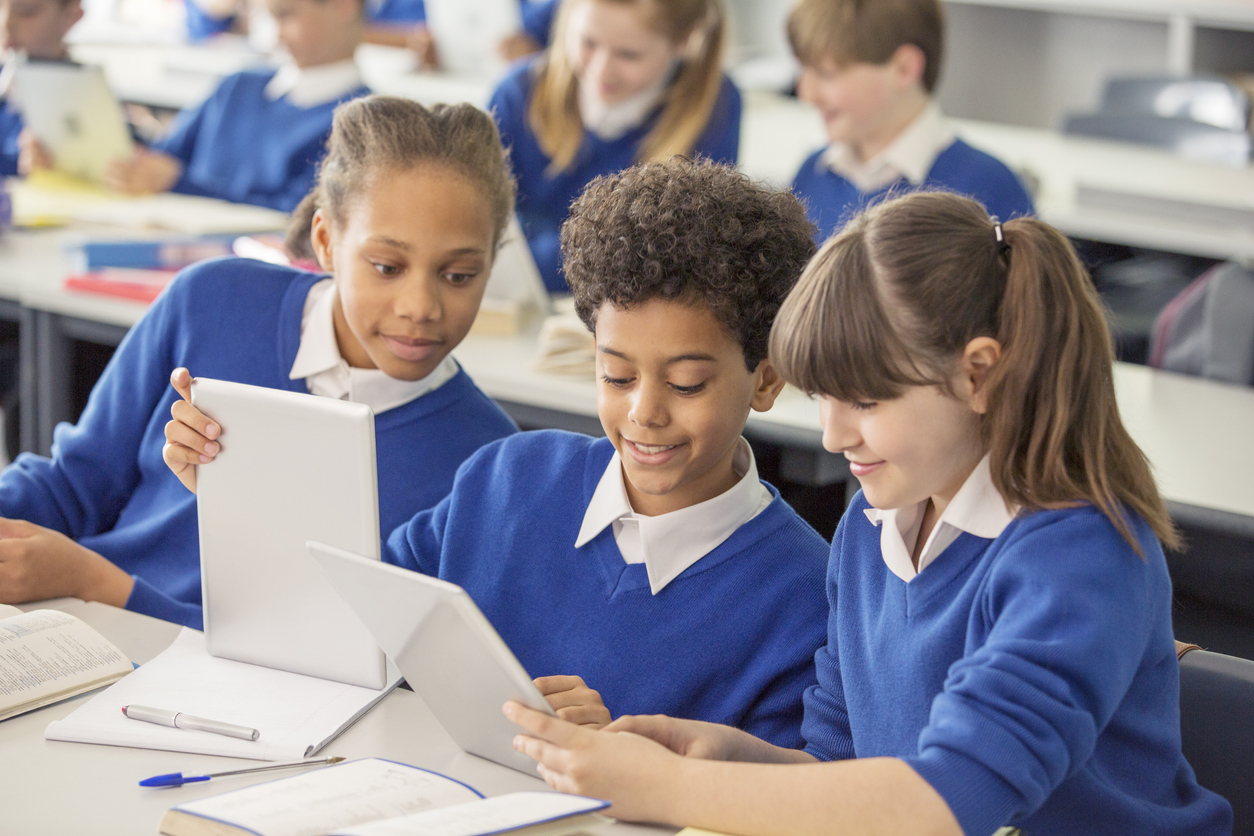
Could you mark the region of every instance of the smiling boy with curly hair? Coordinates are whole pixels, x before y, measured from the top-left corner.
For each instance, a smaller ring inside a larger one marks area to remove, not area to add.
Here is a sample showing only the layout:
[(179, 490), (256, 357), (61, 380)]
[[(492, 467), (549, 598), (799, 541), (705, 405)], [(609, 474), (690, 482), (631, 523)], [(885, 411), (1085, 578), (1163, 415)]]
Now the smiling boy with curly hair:
[(391, 534), (384, 560), (464, 586), (566, 720), (599, 725), (620, 714), (661, 713), (735, 725), (781, 745), (801, 744), (802, 691), (815, 682), (813, 654), (825, 641), (827, 610), (823, 587), (828, 545), (758, 475), (752, 451), (741, 434), (749, 412), (769, 410), (784, 384), (766, 359), (769, 332), (777, 310), (812, 253), (812, 228), (795, 196), (758, 186), (728, 167), (677, 159), (642, 165), (593, 181), (574, 204), (561, 236), (565, 267), (580, 316), (596, 337), (598, 413), (606, 439), (556, 431), (526, 433), (484, 447), (460, 468), (450, 497)]

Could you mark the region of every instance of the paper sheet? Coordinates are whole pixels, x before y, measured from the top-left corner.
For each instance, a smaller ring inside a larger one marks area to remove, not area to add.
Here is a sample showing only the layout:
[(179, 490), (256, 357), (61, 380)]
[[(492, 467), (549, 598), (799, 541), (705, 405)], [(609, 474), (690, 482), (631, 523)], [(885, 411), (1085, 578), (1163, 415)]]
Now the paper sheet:
[[(49, 724), (45, 732), (46, 739), (134, 747), (267, 760), (294, 760), (312, 756), (388, 693), (391, 687), (378, 691), (209, 656), (203, 633), (185, 627), (170, 648), (63, 719)], [(261, 737), (254, 742), (208, 733), (166, 727), (125, 718), (120, 709), (130, 703), (170, 709), (201, 717), (258, 729)]]
[(362, 759), (226, 793), (177, 806), (174, 811), (226, 822), (266, 836), (321, 836), (335, 829), (479, 799), (479, 794), (465, 785), (435, 773), (379, 759)]
[(331, 836), (478, 836), (482, 834), (494, 834), (603, 809), (609, 805), (605, 802), (584, 797), (551, 792), (519, 792), (417, 813), (333, 832)]
[(73, 221), (97, 223), (136, 229), (157, 228), (194, 234), (243, 233), (284, 229), (288, 222), (287, 214), (267, 208), (201, 197), (169, 193), (135, 197), (113, 193), (101, 187), (51, 172), (41, 172), (23, 181), (11, 181), (14, 225), (34, 226)]

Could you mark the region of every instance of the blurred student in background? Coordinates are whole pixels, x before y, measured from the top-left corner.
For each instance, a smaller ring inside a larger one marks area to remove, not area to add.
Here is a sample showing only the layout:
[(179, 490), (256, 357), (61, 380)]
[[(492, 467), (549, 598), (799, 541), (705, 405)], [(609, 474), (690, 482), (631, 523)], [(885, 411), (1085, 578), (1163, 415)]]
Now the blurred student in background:
[(69, 30), (84, 14), (79, 0), (0, 0), (0, 34), (3, 38), (4, 67), (0, 72), (0, 176), (12, 176), (18, 174), (19, 137), (23, 129), (23, 121), (20, 114), (7, 95), (16, 53), (24, 54), (29, 60), (69, 60), (64, 38)]
[(721, 0), (568, 0), (559, 6), (549, 49), (517, 66), (500, 84), (490, 103), (519, 180), (518, 214), (533, 254), (549, 291), (564, 292), (567, 286), (560, 270), (559, 230), (573, 199), (596, 176), (618, 172), (640, 161), (661, 160), (676, 154), (699, 155), (733, 165), (739, 152), (740, 94), (720, 68), (726, 35), (725, 14)]
[(797, 95), (820, 110), (831, 143), (808, 157), (794, 179), (794, 190), (805, 203), (823, 239), (840, 229), (857, 212), (888, 193), (918, 188), (942, 189), (973, 197), (992, 215), (1003, 220), (1034, 214), (1033, 202), (1014, 173), (1000, 161), (958, 139), (933, 98), (941, 64), (944, 35), (943, 15), (939, 0), (799, 0), (788, 18), (788, 37), (802, 68)]
[(170, 191), (207, 196), (291, 211), (310, 190), (331, 129), (332, 113), (338, 104), (369, 93), (352, 58), (364, 30), (362, 0), (268, 0), (267, 5), (277, 24), (279, 40), (288, 57), (280, 68), (252, 68), (226, 78), (204, 103), (180, 112), (164, 135), (147, 148), (137, 148), (132, 156), (113, 165), (107, 176), (108, 185), (121, 191), (138, 194)]

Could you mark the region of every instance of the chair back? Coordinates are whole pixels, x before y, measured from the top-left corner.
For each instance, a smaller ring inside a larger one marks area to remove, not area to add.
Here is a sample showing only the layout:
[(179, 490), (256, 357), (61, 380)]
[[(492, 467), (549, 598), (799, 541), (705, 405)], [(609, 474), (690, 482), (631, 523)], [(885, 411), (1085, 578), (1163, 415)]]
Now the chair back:
[(1254, 836), (1254, 661), (1197, 649), (1184, 651), (1180, 659), (1180, 697), (1182, 744), (1184, 754), (1196, 773), (1199, 784), (1225, 797), (1232, 805), (1234, 816), (1234, 836)]

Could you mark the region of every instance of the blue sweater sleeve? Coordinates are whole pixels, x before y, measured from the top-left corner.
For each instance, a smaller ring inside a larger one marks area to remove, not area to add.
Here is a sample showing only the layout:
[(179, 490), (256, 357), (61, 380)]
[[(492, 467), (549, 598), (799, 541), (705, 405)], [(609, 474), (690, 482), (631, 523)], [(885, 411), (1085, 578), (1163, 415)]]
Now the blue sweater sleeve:
[[(986, 641), (950, 666), (943, 690), (933, 701), (929, 721), (919, 736), (918, 754), (904, 759), (939, 792), (966, 833), (989, 833), (1036, 811), (1066, 778), (1090, 760), (1098, 737), (1126, 695), (1146, 651), (1153, 622), (1166, 617), (1159, 602), (1169, 599), (1153, 566), (1155, 554), (1142, 561), (1101, 513), (1092, 508), (1079, 512), (1038, 512), (1017, 543), (1008, 544), (987, 582), (972, 618), (983, 618), (990, 626)], [(1140, 520), (1142, 544), (1155, 544)], [(1175, 664), (1169, 650), (1163, 663)]]
[(168, 290), (126, 335), (95, 387), (77, 425), (59, 424), (55, 431), (51, 458), (25, 453), (0, 474), (0, 514), (33, 522), (76, 539), (110, 530), (140, 480), (139, 449), (148, 426), (169, 388), (172, 324), (170, 299), (172, 295)]
[(401, 525), (388, 537), (383, 553), (384, 562), (434, 577), (439, 575), (442, 546), (449, 513), (451, 497), (446, 497), (436, 507), (419, 512), (408, 522)]
[(836, 638), (839, 562), (849, 513), (842, 517), (834, 536), (827, 576), (828, 626), (828, 642), (815, 653), (815, 667), (817, 682), (806, 690), (803, 697), (804, 712), (801, 730), (806, 752), (823, 761), (851, 759), (855, 757), (851, 727), (843, 689)]
[(543, 47), (548, 46), (553, 23), (558, 5), (558, 0), (524, 0), (521, 11), (522, 27), (524, 32)]
[[(186, 178), (186, 169), (190, 162), (193, 154), (204, 111), (209, 101), (208, 99), (193, 107), (184, 109), (177, 114), (164, 134), (150, 145), (151, 149), (173, 156), (181, 162), (185, 171), (180, 180)], [(210, 97), (217, 94), (217, 90)]]

